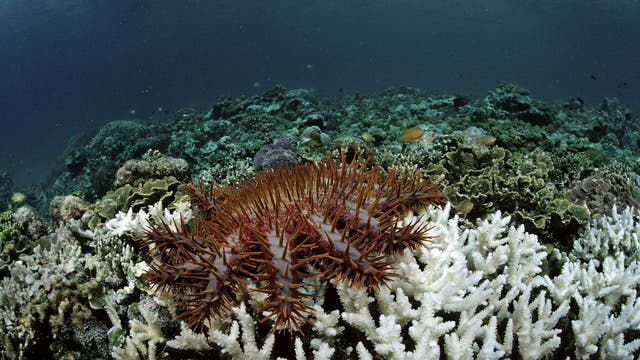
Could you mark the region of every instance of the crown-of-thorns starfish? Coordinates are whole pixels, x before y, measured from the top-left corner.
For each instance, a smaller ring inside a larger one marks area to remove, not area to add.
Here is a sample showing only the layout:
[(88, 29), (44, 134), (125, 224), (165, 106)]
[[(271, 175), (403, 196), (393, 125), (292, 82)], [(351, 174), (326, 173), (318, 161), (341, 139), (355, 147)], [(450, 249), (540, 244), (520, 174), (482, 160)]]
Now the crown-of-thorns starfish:
[[(416, 249), (430, 239), (422, 222), (414, 222), (400, 227), (399, 221), (410, 212), (429, 205), (444, 203), (445, 199), (438, 185), (421, 176), (391, 172), (385, 175), (377, 165), (367, 170), (367, 163), (345, 162), (343, 157), (341, 165), (331, 159), (260, 173), (253, 179), (241, 185), (222, 188), (186, 185), (197, 211), (189, 229), (182, 223), (182, 230), (174, 231), (166, 224), (148, 230), (144, 246), (148, 246), (154, 259), (147, 277), (150, 282), (170, 291), (175, 297), (182, 318), (186, 318), (191, 326), (200, 326), (208, 318), (226, 316), (237, 302), (237, 295), (249, 288), (267, 295), (257, 312), (274, 321), (273, 329), (287, 329), (291, 332), (301, 332), (304, 325), (312, 325), (309, 316), (314, 310), (304, 299), (317, 296), (307, 278), (320, 277), (347, 283), (352, 286), (372, 289), (386, 284), (394, 277), (392, 256), (406, 249)], [(255, 285), (249, 286), (248, 279)]]

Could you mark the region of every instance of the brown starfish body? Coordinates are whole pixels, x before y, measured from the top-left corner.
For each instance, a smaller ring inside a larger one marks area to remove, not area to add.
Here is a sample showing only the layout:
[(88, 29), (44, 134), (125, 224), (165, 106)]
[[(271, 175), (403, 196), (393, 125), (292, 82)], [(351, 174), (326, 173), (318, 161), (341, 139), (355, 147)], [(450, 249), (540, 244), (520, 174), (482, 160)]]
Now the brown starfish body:
[(271, 318), (274, 322), (274, 330), (283, 327), (292, 332), (302, 332), (303, 325), (310, 324), (309, 316), (314, 311), (303, 299), (316, 296), (307, 278), (318, 277), (346, 282), (351, 286), (373, 288), (387, 284), (395, 275), (390, 257), (407, 249), (415, 249), (428, 241), (427, 228), (416, 222), (401, 227), (398, 222), (411, 211), (433, 204), (442, 204), (445, 200), (439, 186), (420, 176), (390, 174), (383, 176), (380, 168), (376, 166), (368, 170), (354, 161), (340, 165), (330, 159), (317, 163), (311, 163), (261, 173), (252, 180), (240, 186), (218, 189), (186, 185), (198, 210), (191, 230), (173, 231), (166, 224), (149, 230), (144, 245), (149, 247), (154, 259), (147, 277), (150, 282), (168, 290), (176, 296), (180, 313), (192, 326), (201, 325), (207, 318), (225, 316), (237, 301), (238, 294), (247, 290), (249, 278), (257, 285), (253, 290), (266, 294), (264, 302), (256, 312), (269, 314), (262, 321)]

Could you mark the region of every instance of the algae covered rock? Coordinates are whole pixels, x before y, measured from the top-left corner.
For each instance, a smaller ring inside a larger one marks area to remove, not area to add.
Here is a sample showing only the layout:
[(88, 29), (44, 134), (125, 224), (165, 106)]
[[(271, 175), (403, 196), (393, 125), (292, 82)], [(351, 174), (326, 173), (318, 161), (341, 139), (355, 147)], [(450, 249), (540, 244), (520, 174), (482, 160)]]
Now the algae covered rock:
[(638, 189), (638, 176), (634, 174), (624, 174), (607, 171), (603, 171), (586, 178), (574, 187), (565, 193), (565, 198), (573, 203), (582, 205), (589, 209), (592, 214), (598, 214), (602, 215), (609, 214), (614, 206), (623, 207), (631, 206), (638, 209), (640, 202), (640, 192)]
[(64, 196), (57, 196), (50, 202), (50, 215), (53, 223), (57, 224), (61, 222), (66, 222), (72, 219), (80, 219), (89, 209), (89, 204), (83, 199), (74, 195), (68, 195)]
[(300, 158), (294, 151), (297, 142), (292, 138), (288, 137), (281, 137), (272, 144), (268, 144), (259, 149), (253, 159), (253, 164), (256, 171), (266, 170), (289, 166), (297, 164), (300, 162)]
[(486, 98), (486, 102), (490, 103), (496, 112), (494, 117), (509, 116), (513, 116), (532, 125), (543, 126), (552, 123), (554, 119), (554, 112), (551, 107), (541, 102), (530, 98), (528, 90), (514, 84), (504, 83), (500, 83), (497, 88), (493, 89)]
[(331, 139), (329, 135), (323, 132), (319, 126), (310, 126), (303, 129), (300, 135), (298, 144), (296, 150), (300, 155), (306, 159), (318, 160), (324, 157), (331, 143)]
[(160, 179), (171, 175), (181, 181), (188, 181), (190, 177), (189, 165), (186, 160), (162, 155), (158, 150), (154, 151), (150, 150), (140, 159), (128, 160), (117, 170), (116, 175), (115, 186), (122, 186), (128, 184), (132, 184), (139, 179)]

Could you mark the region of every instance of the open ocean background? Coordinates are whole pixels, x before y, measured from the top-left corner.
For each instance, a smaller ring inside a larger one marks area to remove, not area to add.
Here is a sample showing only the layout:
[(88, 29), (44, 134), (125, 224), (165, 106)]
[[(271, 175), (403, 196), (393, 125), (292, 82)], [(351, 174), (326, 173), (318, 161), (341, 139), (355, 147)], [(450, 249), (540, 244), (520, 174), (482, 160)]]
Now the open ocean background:
[(290, 88), (310, 87), (327, 96), (380, 91), (395, 85), (483, 97), (500, 80), (516, 83), (530, 90), (533, 97), (556, 102), (579, 95), (590, 107), (607, 97), (616, 97), (637, 114), (640, 110), (640, 1), (480, 0), (256, 1), (187, 0), (177, 1), (50, 0), (0, 0), (0, 170), (8, 173), (17, 185), (41, 182), (59, 161), (69, 139), (115, 119), (149, 119), (169, 122), (169, 113), (183, 107), (207, 108), (220, 98), (255, 94), (280, 83)]

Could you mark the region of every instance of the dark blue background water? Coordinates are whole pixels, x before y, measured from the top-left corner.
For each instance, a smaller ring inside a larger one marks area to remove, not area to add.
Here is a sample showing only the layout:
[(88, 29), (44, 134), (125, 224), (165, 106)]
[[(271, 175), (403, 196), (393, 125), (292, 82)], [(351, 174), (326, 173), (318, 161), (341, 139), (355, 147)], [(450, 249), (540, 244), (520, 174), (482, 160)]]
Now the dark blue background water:
[[(396, 84), (482, 96), (498, 80), (513, 81), (531, 90), (533, 97), (558, 101), (571, 96), (582, 96), (590, 105), (606, 97), (617, 97), (636, 111), (640, 110), (640, 5), (638, 1), (498, 0), (461, 0), (275, 1), (49, 0), (0, 0), (0, 169), (9, 173), (17, 184), (41, 181), (72, 136), (115, 119), (146, 118), (158, 107), (174, 110), (186, 106), (205, 108), (220, 97), (255, 93), (279, 83), (291, 87), (314, 87), (320, 94), (335, 95), (341, 87), (346, 93), (379, 91)], [(252, 86), (258, 80), (260, 88)]]

